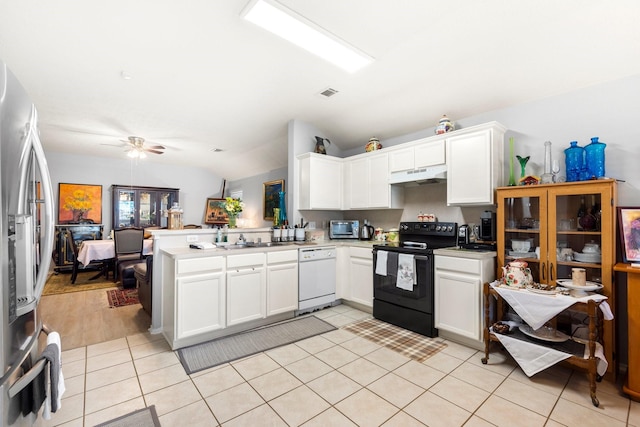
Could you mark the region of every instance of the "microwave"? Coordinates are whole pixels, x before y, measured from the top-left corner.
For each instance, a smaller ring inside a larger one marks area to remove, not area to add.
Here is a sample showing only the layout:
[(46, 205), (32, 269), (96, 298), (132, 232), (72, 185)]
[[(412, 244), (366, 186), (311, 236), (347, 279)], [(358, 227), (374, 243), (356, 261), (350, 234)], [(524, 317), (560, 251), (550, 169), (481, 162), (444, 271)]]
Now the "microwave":
[(330, 239), (358, 239), (359, 229), (359, 220), (331, 220), (329, 227), (329, 235)]

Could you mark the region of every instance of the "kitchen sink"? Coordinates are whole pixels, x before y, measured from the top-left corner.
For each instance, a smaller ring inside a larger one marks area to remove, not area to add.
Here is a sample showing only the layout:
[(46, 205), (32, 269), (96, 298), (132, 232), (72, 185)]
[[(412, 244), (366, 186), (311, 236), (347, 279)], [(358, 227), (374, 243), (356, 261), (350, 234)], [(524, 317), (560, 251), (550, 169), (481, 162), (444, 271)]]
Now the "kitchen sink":
[(241, 244), (233, 244), (221, 246), (223, 249), (232, 250), (242, 249), (255, 248), (262, 248), (278, 246), (283, 246), (291, 243), (285, 242), (248, 242)]

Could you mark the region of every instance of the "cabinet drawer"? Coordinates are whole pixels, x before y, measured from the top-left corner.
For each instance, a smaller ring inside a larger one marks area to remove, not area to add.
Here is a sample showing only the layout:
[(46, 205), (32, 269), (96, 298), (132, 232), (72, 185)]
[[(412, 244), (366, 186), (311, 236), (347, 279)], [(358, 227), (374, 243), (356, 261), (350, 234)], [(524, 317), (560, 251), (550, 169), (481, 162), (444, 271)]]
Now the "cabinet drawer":
[(474, 274), (480, 274), (481, 270), (481, 264), (479, 260), (470, 259), (444, 256), (439, 255), (435, 257), (435, 265), (436, 269), (443, 269)]
[(177, 260), (177, 274), (185, 274), (206, 271), (222, 270), (224, 267), (224, 261), (223, 257), (204, 257), (200, 258), (196, 258)]
[(227, 268), (233, 268), (250, 266), (263, 265), (265, 262), (265, 258), (266, 258), (264, 253), (254, 253), (250, 254), (246, 254), (229, 256), (227, 258)]
[(267, 262), (269, 265), (271, 264), (287, 262), (298, 262), (298, 250), (286, 250), (288, 251), (267, 252)]
[(372, 248), (352, 247), (349, 248), (349, 253), (351, 257), (356, 257), (360, 258), (373, 259), (373, 257)]

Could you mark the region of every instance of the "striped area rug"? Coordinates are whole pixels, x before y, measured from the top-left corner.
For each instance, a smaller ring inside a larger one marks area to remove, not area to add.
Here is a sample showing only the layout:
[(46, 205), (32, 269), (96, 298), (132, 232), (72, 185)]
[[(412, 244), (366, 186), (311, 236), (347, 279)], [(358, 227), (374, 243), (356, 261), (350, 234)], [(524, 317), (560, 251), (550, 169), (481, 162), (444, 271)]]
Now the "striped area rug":
[(427, 359), (448, 346), (439, 338), (430, 338), (376, 319), (369, 319), (343, 326), (342, 329), (346, 330), (368, 340), (397, 352), (416, 361), (421, 362)]

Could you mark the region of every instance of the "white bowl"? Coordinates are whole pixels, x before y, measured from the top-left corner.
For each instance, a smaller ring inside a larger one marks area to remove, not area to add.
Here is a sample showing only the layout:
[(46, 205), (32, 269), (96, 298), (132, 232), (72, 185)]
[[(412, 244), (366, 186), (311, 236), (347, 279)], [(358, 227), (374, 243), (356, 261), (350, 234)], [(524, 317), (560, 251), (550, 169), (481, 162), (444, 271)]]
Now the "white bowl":
[(518, 252), (528, 252), (531, 248), (531, 241), (527, 239), (527, 240), (512, 239), (511, 243), (512, 249), (513, 251)]
[(600, 248), (598, 244), (592, 241), (592, 242), (585, 244), (583, 250), (581, 251), (585, 254), (589, 253), (592, 254), (599, 254), (600, 252)]

